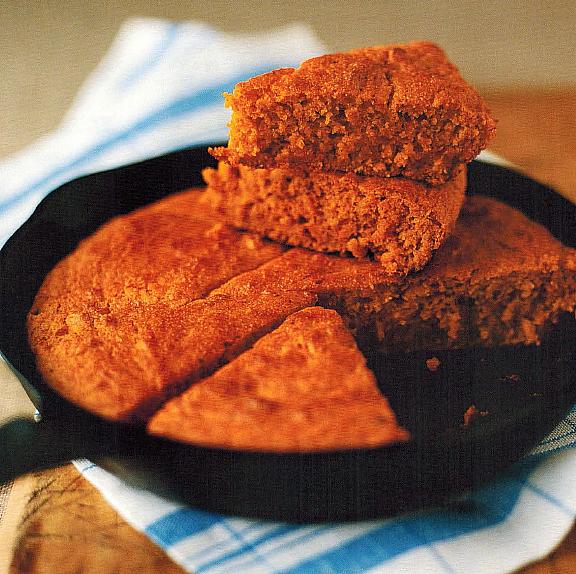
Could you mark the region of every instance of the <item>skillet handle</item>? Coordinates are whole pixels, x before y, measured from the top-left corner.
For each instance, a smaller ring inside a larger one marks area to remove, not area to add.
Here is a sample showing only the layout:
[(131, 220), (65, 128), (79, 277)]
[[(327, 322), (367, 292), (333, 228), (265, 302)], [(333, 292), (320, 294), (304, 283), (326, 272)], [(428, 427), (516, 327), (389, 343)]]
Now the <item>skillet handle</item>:
[(46, 412), (39, 394), (3, 357), (0, 352), (0, 484), (7, 482), (27, 472), (57, 466), (76, 458), (82, 458), (98, 452), (100, 448), (95, 448), (95, 441), (84, 433), (81, 418), (73, 414), (66, 417), (51, 416)]
[(28, 472), (58, 466), (76, 458), (82, 458), (88, 455), (81, 441), (74, 437), (64, 435), (47, 422), (36, 422), (28, 418), (21, 417), (12, 420), (0, 426), (0, 484), (8, 482)]

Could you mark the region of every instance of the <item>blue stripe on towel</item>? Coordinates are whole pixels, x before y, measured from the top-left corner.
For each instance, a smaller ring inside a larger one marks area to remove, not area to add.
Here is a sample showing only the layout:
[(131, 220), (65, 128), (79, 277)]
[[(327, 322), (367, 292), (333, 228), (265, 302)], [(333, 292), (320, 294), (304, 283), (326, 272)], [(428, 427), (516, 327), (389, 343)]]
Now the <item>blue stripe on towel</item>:
[[(478, 491), (469, 497), (470, 505), (448, 507), (425, 513), (417, 513), (386, 522), (380, 527), (345, 543), (324, 553), (318, 554), (283, 572), (287, 574), (324, 574), (331, 571), (352, 574), (361, 573), (402, 554), (420, 547), (429, 547), (433, 544), (458, 537), (478, 530), (496, 525), (506, 520), (514, 508), (529, 475), (537, 465), (536, 460), (516, 466), (514, 472)], [(267, 553), (260, 551), (254, 562), (266, 557)], [(440, 557), (436, 556), (443, 569), (450, 568)]]
[[(239, 549), (225, 553), (218, 558), (196, 567), (197, 574), (201, 574), (207, 572), (252, 550), (253, 554), (249, 562), (254, 562), (259, 564), (266, 563), (267, 557), (275, 554), (279, 551), (290, 547), (296, 547), (304, 541), (308, 542), (319, 535), (330, 529), (330, 526), (317, 526), (312, 530), (306, 527), (301, 527), (294, 525), (279, 525), (277, 529), (267, 532), (260, 537), (249, 542), (243, 542), (243, 547)], [(274, 546), (274, 550), (265, 551), (257, 547), (274, 539), (280, 539), (287, 534), (293, 534), (299, 530), (302, 530), (302, 534), (292, 538), (286, 543)]]
[(149, 525), (144, 532), (153, 538), (164, 547), (173, 545), (183, 539), (208, 529), (215, 525), (226, 520), (221, 516), (187, 508), (183, 508), (168, 514)]
[(207, 564), (199, 566), (195, 569), (195, 574), (201, 574), (222, 563), (224, 563), (234, 558), (250, 552), (257, 556), (258, 563), (267, 566), (272, 569), (271, 565), (267, 561), (265, 557), (260, 553), (257, 547), (261, 544), (292, 531), (296, 528), (294, 527), (284, 526), (280, 526), (272, 531), (269, 531), (258, 537), (252, 540), (245, 540), (236, 529), (229, 526), (227, 522), (223, 520), (222, 525), (229, 533), (232, 539), (234, 539), (241, 545), (239, 549), (227, 553), (223, 555), (217, 560), (208, 562)]
[(554, 495), (531, 482), (527, 480), (526, 484), (527, 488), (528, 488), (538, 496), (552, 505), (571, 518), (574, 514), (574, 509), (570, 508)]

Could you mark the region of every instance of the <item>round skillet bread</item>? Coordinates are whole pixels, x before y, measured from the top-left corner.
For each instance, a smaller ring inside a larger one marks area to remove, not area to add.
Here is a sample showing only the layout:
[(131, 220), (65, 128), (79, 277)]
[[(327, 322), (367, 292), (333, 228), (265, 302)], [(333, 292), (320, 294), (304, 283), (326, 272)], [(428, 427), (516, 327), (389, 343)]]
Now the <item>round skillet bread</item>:
[[(431, 349), (538, 342), (551, 324), (576, 305), (576, 253), (553, 238), (548, 231), (505, 204), (476, 195), (467, 199), (453, 234), (424, 270), (405, 279), (387, 274), (379, 263), (284, 247), (224, 226), (205, 201), (201, 190), (190, 190), (113, 220), (83, 242), (48, 274), (28, 315), (29, 342), (37, 358), (38, 369), (47, 383), (75, 404), (111, 420), (144, 422), (166, 401), (198, 381), (205, 379), (240, 355), (298, 311), (313, 306), (335, 309), (364, 352), (386, 352), (396, 349)], [(323, 390), (319, 388), (315, 398), (321, 405)], [(332, 440), (330, 448), (347, 447)], [(274, 449), (274, 445), (260, 444), (261, 449)], [(373, 396), (382, 407), (384, 398)]]

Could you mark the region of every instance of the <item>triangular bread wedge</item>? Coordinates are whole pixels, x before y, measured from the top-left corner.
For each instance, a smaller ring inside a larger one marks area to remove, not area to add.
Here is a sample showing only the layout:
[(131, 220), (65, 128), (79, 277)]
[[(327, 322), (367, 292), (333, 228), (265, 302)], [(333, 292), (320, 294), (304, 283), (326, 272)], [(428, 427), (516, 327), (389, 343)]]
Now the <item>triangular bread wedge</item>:
[(184, 393), (168, 402), (148, 423), (149, 432), (172, 439), (200, 445), (263, 451), (297, 452), (380, 446), (407, 440), (410, 434), (399, 425), (387, 399), (380, 394), (374, 376), (340, 316), (334, 311), (312, 306), (289, 316), (282, 325), (262, 338), (250, 349), (212, 375), (199, 382)]

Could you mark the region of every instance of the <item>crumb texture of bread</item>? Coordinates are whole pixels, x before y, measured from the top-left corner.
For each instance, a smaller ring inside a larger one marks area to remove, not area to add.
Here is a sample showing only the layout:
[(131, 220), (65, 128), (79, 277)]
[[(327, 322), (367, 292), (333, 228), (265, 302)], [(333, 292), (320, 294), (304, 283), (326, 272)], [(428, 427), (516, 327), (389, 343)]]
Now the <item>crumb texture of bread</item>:
[(312, 451), (383, 446), (407, 440), (409, 433), (399, 426), (387, 400), (379, 393), (376, 382), (353, 338), (336, 312), (312, 306), (288, 317), (282, 325), (262, 338), (250, 349), (209, 377), (199, 382), (182, 394), (168, 402), (148, 423), (148, 432), (175, 440), (208, 446), (273, 452)]
[(495, 131), (495, 122), (482, 99), (474, 89), (463, 80), (458, 71), (438, 46), (429, 42), (416, 42), (405, 45), (378, 46), (322, 56), (305, 61), (298, 69), (279, 69), (238, 84), (231, 94), (226, 94), (226, 105), (232, 109), (228, 147), (212, 149), (212, 155), (233, 165), (243, 164), (253, 167), (285, 167), (318, 171), (340, 171), (372, 176), (400, 176), (433, 184), (443, 183), (455, 177), (463, 163), (471, 161), (488, 143)]
[(353, 296), (350, 291), (342, 297), (329, 296), (332, 302), (351, 320), (350, 327), (377, 345), (382, 352), (392, 352), (396, 349), (414, 350), (524, 344), (539, 344), (552, 325), (565, 313), (573, 314), (576, 306), (576, 251), (564, 246), (543, 227), (507, 205), (482, 196), (468, 197), (453, 234), (438, 252), (426, 269), (410, 278), (399, 290), (383, 283), (376, 285), (370, 296)]
[(322, 172), (300, 172), (284, 169), (257, 169), (244, 166), (234, 167), (221, 161), (216, 169), (209, 168), (202, 171), (208, 190), (203, 197), (226, 223), (290, 245), (304, 247), (317, 251), (332, 252), (360, 257), (368, 256), (378, 261), (388, 273), (403, 275), (423, 268), (452, 231), (465, 197), (466, 177), (465, 168), (453, 181), (433, 187), (403, 178), (384, 178)]
[(111, 221), (83, 242), (48, 274), (27, 316), (29, 339), (40, 373), (50, 386), (78, 405), (111, 420), (145, 421), (163, 402), (233, 360), (299, 310), (317, 305), (337, 311), (362, 348), (384, 351), (525, 343), (536, 343), (564, 312), (573, 313), (576, 306), (576, 251), (562, 245), (547, 230), (505, 204), (478, 195), (467, 198), (453, 233), (423, 270), (405, 277), (390, 275), (381, 264), (365, 259), (346, 258), (297, 248), (287, 249), (247, 232), (238, 231), (222, 223), (198, 190), (191, 190)]

